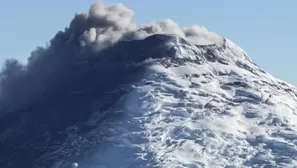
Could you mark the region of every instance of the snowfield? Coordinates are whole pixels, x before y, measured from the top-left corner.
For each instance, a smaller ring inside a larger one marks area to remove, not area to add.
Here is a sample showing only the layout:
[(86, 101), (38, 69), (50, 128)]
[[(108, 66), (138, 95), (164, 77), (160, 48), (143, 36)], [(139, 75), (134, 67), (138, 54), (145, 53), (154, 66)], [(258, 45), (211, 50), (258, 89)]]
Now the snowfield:
[[(133, 85), (132, 91), (121, 99), (116, 106), (111, 109), (106, 119), (102, 122), (97, 122), (98, 117), (91, 116), (90, 125), (97, 125), (97, 128), (86, 136), (92, 137), (97, 136), (101, 138), (102, 142), (86, 152), (77, 158), (69, 160), (68, 164), (75, 163), (77, 167), (88, 168), (130, 168), (134, 167), (195, 168), (271, 168), (276, 167), (297, 168), (297, 130), (296, 126), (297, 116), (295, 111), (297, 105), (296, 88), (277, 79), (266, 73), (251, 61), (242, 50), (228, 40), (223, 48), (214, 46), (195, 46), (188, 43), (180, 43), (179, 37), (171, 37), (166, 46), (175, 48), (175, 58), (187, 60), (181, 63), (171, 62), (170, 66), (165, 66), (159, 61), (147, 67), (141, 80)], [(201, 63), (193, 61), (200, 59)]]

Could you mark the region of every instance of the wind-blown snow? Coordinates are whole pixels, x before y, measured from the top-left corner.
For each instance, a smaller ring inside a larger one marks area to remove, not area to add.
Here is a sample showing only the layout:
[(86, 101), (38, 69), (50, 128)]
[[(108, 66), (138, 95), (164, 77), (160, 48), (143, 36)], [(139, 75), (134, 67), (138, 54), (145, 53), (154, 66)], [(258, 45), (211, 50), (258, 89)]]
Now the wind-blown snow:
[[(168, 68), (159, 62), (149, 66), (143, 76), (142, 80), (134, 85), (133, 90), (120, 101), (118, 105), (111, 109), (114, 113), (89, 135), (96, 134), (100, 137), (107, 137), (101, 144), (84, 154), (81, 158), (70, 160), (69, 163), (74, 162), (84, 168), (120, 167), (124, 168), (133, 167), (178, 167), (201, 168), (237, 168), (260, 167), (279, 167), (294, 168), (297, 164), (297, 129), (296, 125), (297, 117), (295, 110), (297, 105), (296, 89), (274, 78), (260, 69), (247, 58), (245, 53), (231, 42), (227, 40), (225, 49), (213, 49), (218, 60), (225, 60), (224, 64), (217, 61), (206, 61), (201, 64), (189, 61), (179, 64), (172, 63)], [(182, 53), (186, 57), (195, 57), (190, 53), (197, 52), (196, 56), (205, 57), (205, 49), (190, 45), (182, 46), (178, 43), (169, 43), (177, 48), (176, 57), (180, 58)], [(97, 118), (91, 117), (90, 122), (95, 125)]]

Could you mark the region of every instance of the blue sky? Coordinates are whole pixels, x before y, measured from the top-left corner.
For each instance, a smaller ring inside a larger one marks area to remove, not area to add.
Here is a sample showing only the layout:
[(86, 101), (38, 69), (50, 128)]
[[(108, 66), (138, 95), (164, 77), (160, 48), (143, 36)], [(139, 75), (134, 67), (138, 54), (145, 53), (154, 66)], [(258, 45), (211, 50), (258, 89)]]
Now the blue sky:
[[(189, 26), (195, 24), (204, 26), (220, 35), (230, 39), (246, 51), (252, 60), (264, 69), (273, 75), (297, 86), (297, 67), (295, 65), (297, 61), (297, 54), (295, 50), (297, 44), (295, 40), (297, 37), (297, 24), (296, 20), (297, 14), (297, 1), (292, 1), (251, 0), (247, 1), (229, 0), (189, 0), (185, 1), (165, 0), (152, 0), (148, 1), (130, 0), (117, 1), (111, 0), (104, 0), (106, 4), (121, 2), (131, 9), (135, 12), (134, 22), (138, 24), (143, 24), (153, 20), (160, 21), (167, 18), (171, 18), (182, 26)], [(21, 1), (1, 0), (0, 5), (0, 14), (1, 18), (0, 27), (0, 63), (3, 63), (5, 58), (16, 58), (20, 60), (25, 60), (36, 46), (45, 45), (55, 34), (59, 30), (63, 30), (69, 23), (73, 17), (75, 12), (82, 11), (87, 11), (90, 5), (96, 1), (92, 0), (75, 1), (71, 0), (53, 0), (49, 1), (31, 0)]]

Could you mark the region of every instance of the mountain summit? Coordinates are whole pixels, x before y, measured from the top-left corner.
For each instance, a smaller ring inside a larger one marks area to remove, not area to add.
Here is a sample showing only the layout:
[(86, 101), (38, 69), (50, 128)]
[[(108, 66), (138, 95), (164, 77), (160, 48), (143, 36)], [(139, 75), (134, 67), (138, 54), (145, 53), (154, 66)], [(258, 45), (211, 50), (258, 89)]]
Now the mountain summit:
[(297, 164), (297, 130), (296, 123), (297, 89), (293, 86), (277, 79), (264, 71), (251, 60), (244, 51), (229, 40), (209, 32), (200, 27), (179, 28), (175, 23), (168, 20), (160, 24), (154, 23), (139, 27), (130, 23), (131, 10), (121, 5), (106, 6), (101, 3), (92, 6), (88, 14), (78, 13), (65, 31), (57, 33), (47, 48), (40, 47), (32, 53), (25, 66), (14, 60), (8, 60), (1, 73), (0, 94), (0, 168), (32, 167), (41, 168), (69, 168), (73, 167), (86, 168), (125, 168), (140, 167), (205, 168), (260, 168), (277, 167), (294, 168)]

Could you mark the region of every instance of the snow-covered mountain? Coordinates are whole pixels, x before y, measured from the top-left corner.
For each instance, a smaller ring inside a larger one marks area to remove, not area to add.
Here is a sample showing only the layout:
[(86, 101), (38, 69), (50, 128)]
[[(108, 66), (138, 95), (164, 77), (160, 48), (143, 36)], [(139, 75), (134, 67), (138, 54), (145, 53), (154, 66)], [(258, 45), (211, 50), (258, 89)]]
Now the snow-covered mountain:
[(227, 39), (224, 46), (213, 45), (209, 46), (196, 46), (189, 43), (177, 36), (156, 35), (142, 41), (162, 41), (162, 49), (158, 49), (161, 55), (154, 52), (153, 57), (159, 55), (157, 58), (148, 57), (147, 63), (137, 82), (133, 83), (131, 90), (120, 99), (116, 105), (109, 109), (105, 121), (99, 120), (101, 113), (95, 113), (88, 122), (92, 125), (98, 127), (85, 136), (83, 142), (89, 141), (89, 137), (102, 140), (98, 145), (77, 159), (72, 159), (70, 163), (74, 162), (84, 168), (103, 167), (203, 167), (211, 168), (278, 167), (297, 167), (297, 130), (296, 126), (297, 116), (295, 111), (296, 107), (296, 88), (267, 74), (251, 61), (241, 49)]
[[(58, 33), (52, 41), (49, 48), (40, 48), (32, 54), (26, 67), (15, 61), (9, 61), (1, 74), (0, 114), (0, 168), (34, 167), (41, 168), (68, 168), (72, 167), (87, 168), (140, 168), (144, 167), (187, 168), (270, 168), (278, 167), (297, 168), (297, 89), (293, 86), (275, 78), (263, 70), (252, 61), (243, 50), (224, 37), (210, 45), (208, 40), (204, 40), (199, 45), (188, 29), (183, 30), (184, 35), (169, 32), (163, 27), (159, 28), (147, 26), (137, 30), (121, 31), (120, 41), (100, 41), (95, 45), (90, 41), (97, 42), (92, 34), (102, 31), (100, 26), (89, 31), (90, 23), (83, 25), (87, 20), (84, 15), (78, 15), (71, 23), (70, 28)], [(103, 48), (93, 48), (99, 43), (108, 46)], [(115, 11), (113, 7), (107, 11)], [(109, 33), (120, 33), (107, 31)]]

